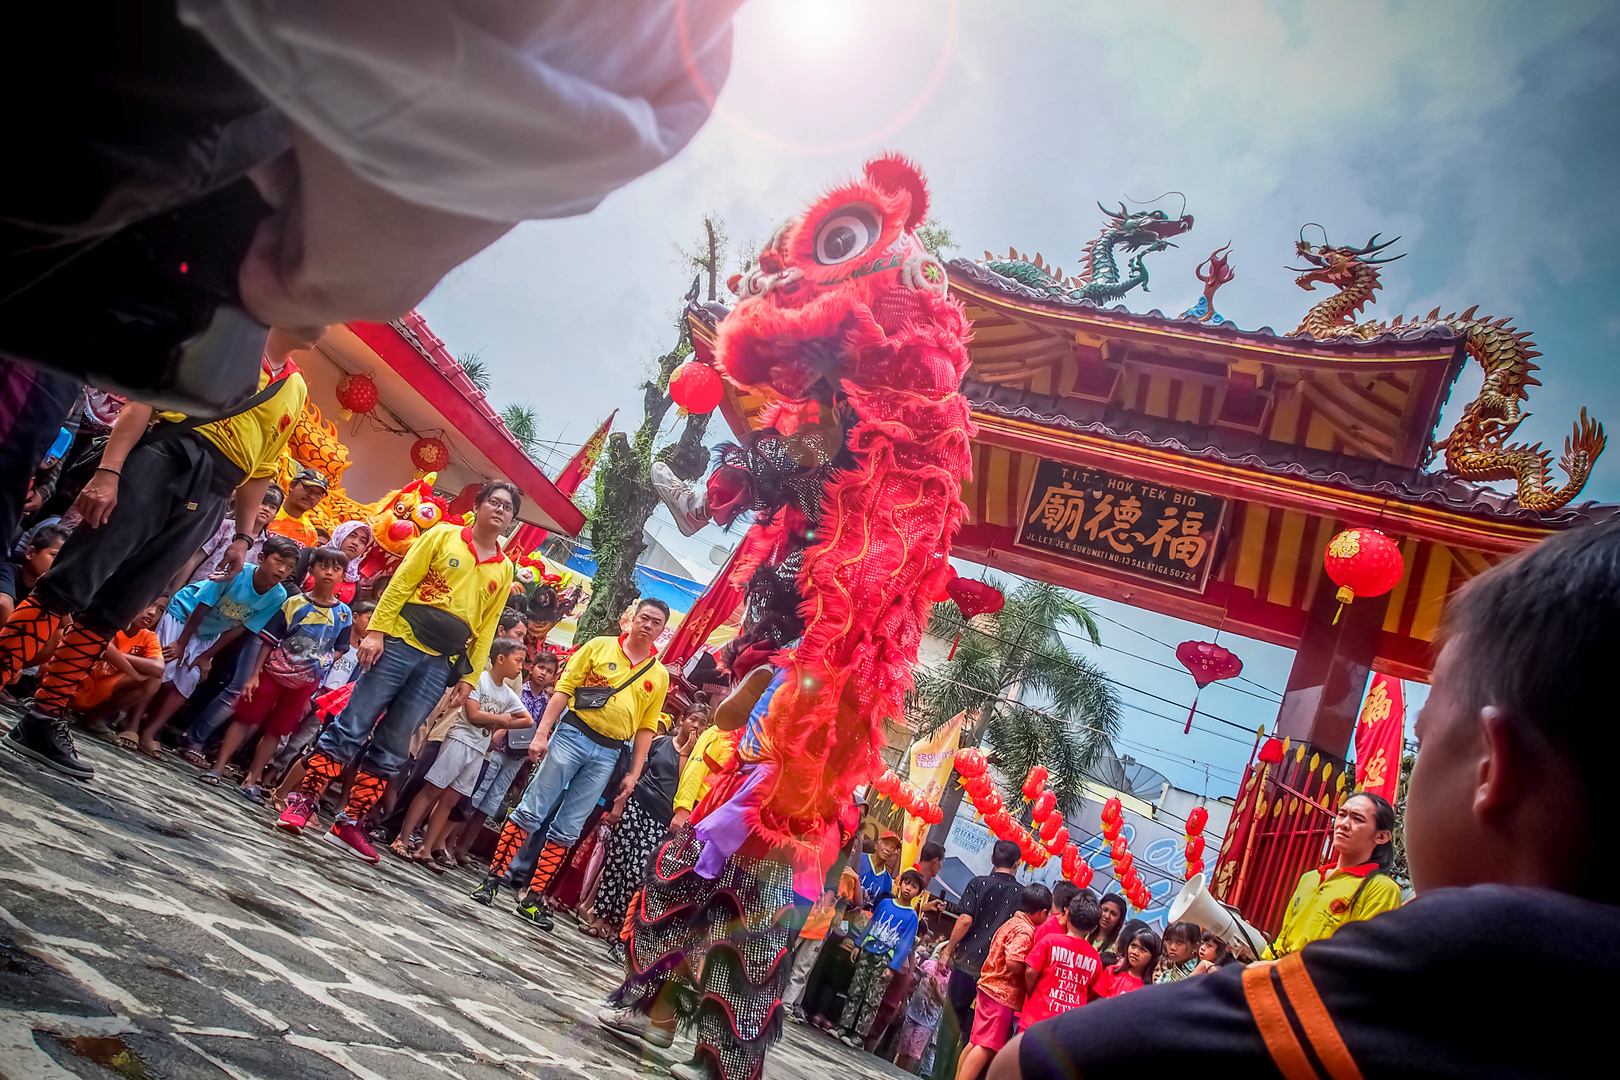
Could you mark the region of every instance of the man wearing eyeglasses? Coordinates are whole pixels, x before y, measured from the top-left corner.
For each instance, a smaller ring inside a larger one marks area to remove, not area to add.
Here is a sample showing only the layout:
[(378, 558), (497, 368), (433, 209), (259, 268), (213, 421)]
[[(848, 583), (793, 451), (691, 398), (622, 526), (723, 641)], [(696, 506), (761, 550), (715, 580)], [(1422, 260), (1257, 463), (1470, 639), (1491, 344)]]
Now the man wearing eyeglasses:
[(407, 757), (410, 739), (450, 685), (449, 708), (462, 705), (484, 668), (512, 580), (514, 568), (497, 543), (522, 504), (517, 486), (499, 480), (486, 483), (478, 493), (475, 522), (467, 528), (444, 522), (419, 536), (380, 598), (356, 657), (362, 673), (343, 712), (329, 725), (307, 763), (307, 772), (300, 790), (291, 794), (277, 825), (296, 834), (309, 822), (326, 787), (360, 756), (368, 738), (372, 740), (349, 791), (348, 803), (327, 838), (373, 864), (379, 857), (358, 824)]

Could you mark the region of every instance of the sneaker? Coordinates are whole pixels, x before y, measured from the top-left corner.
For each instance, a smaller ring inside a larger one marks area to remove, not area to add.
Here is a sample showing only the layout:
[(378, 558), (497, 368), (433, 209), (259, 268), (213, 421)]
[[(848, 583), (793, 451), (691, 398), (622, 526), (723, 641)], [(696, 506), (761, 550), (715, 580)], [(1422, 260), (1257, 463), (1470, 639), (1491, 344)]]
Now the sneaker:
[(486, 906), (492, 906), (499, 893), (500, 879), (493, 876), (487, 876), (481, 884), (469, 894), (472, 899)]
[(839, 1038), (845, 1045), (855, 1049), (863, 1049), (863, 1041), (853, 1033), (845, 1033)]
[(94, 768), (78, 756), (67, 718), (30, 709), (16, 723), (4, 741), (5, 745), (17, 753), (74, 779), (89, 780), (94, 776)]
[(302, 791), (294, 791), (287, 796), (286, 805), (277, 822), (277, 827), (296, 834), (300, 832), (316, 813), (315, 801)]
[(798, 1024), (803, 1025), (808, 1023), (808, 1017), (804, 1010), (798, 1006), (793, 1006), (789, 1011), (789, 1019)]
[(710, 520), (706, 505), (706, 489), (696, 488), (679, 478), (668, 465), (656, 460), (651, 467), (651, 481), (660, 499), (669, 510), (680, 531), (687, 536), (695, 535)]
[(637, 1011), (612, 1008), (604, 1008), (597, 1013), (598, 1024), (605, 1029), (634, 1038), (640, 1039), (649, 1045), (660, 1048), (668, 1048), (674, 1043), (674, 1030), (654, 1025), (649, 1017)]
[(367, 838), (364, 832), (354, 823), (347, 821), (338, 821), (324, 836), (325, 840), (335, 846), (345, 847), (363, 861), (372, 864), (378, 863), (380, 857)]
[(628, 963), (628, 953), (625, 943), (621, 940), (615, 940), (609, 945), (608, 954), (611, 962), (621, 965)]
[(534, 897), (517, 904), (514, 910), (515, 914), (548, 932), (554, 930), (554, 922), (548, 908), (539, 900)]

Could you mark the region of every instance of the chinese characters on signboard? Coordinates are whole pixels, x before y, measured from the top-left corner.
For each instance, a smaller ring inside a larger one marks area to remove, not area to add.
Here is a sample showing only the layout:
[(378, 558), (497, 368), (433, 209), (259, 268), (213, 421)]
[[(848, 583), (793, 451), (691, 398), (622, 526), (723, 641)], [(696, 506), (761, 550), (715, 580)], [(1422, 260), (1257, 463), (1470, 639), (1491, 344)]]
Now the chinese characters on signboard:
[(1200, 592), (1204, 590), (1215, 556), (1215, 547), (1226, 510), (1226, 499), (1044, 459), (1039, 464), (1017, 535), (1019, 545), (1058, 553), (1084, 563)]

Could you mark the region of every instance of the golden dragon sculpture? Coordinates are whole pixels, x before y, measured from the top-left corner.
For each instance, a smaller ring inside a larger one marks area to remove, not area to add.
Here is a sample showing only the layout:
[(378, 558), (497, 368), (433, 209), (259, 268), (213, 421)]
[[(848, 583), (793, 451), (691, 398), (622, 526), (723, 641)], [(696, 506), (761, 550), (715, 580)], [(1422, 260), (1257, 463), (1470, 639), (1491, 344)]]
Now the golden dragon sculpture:
[(1527, 332), (1511, 327), (1509, 318), (1476, 317), (1477, 307), (1442, 317), (1437, 308), (1426, 316), (1408, 321), (1398, 315), (1391, 323), (1355, 320), (1381, 287), (1379, 266), (1404, 256), (1374, 258), (1398, 239), (1379, 243), (1377, 233), (1362, 247), (1330, 246), (1324, 229), (1322, 244), (1313, 246), (1303, 238), (1303, 228), (1295, 251), (1309, 266), (1288, 268), (1301, 272), (1295, 283), (1310, 292), (1319, 281), (1339, 291), (1312, 307), (1294, 333), (1308, 333), (1319, 339), (1347, 337), (1365, 341), (1386, 333), (1444, 325), (1463, 338), (1468, 354), (1481, 365), (1485, 375), (1480, 394), (1464, 408), (1463, 415), (1447, 437), (1434, 444), (1435, 451), (1444, 450), (1447, 470), (1472, 481), (1515, 480), (1519, 505), (1545, 514), (1566, 505), (1582, 490), (1607, 440), (1602, 425), (1588, 417), (1584, 406), (1558, 462), (1569, 478), (1561, 488), (1552, 484), (1551, 455), (1540, 446), (1508, 443), (1526, 415), (1521, 409), (1529, 386), (1540, 385), (1531, 358), (1539, 356)]

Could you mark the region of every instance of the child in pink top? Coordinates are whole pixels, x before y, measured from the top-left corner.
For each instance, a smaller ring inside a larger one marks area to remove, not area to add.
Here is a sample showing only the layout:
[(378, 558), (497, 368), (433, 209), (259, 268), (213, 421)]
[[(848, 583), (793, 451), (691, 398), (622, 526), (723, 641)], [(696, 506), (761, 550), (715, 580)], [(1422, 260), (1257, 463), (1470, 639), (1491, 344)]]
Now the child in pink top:
[(1094, 993), (1098, 997), (1113, 997), (1138, 989), (1152, 980), (1162, 949), (1160, 937), (1151, 930), (1139, 930), (1127, 947), (1122, 950), (1122, 958), (1114, 967), (1105, 969), (1096, 982)]

